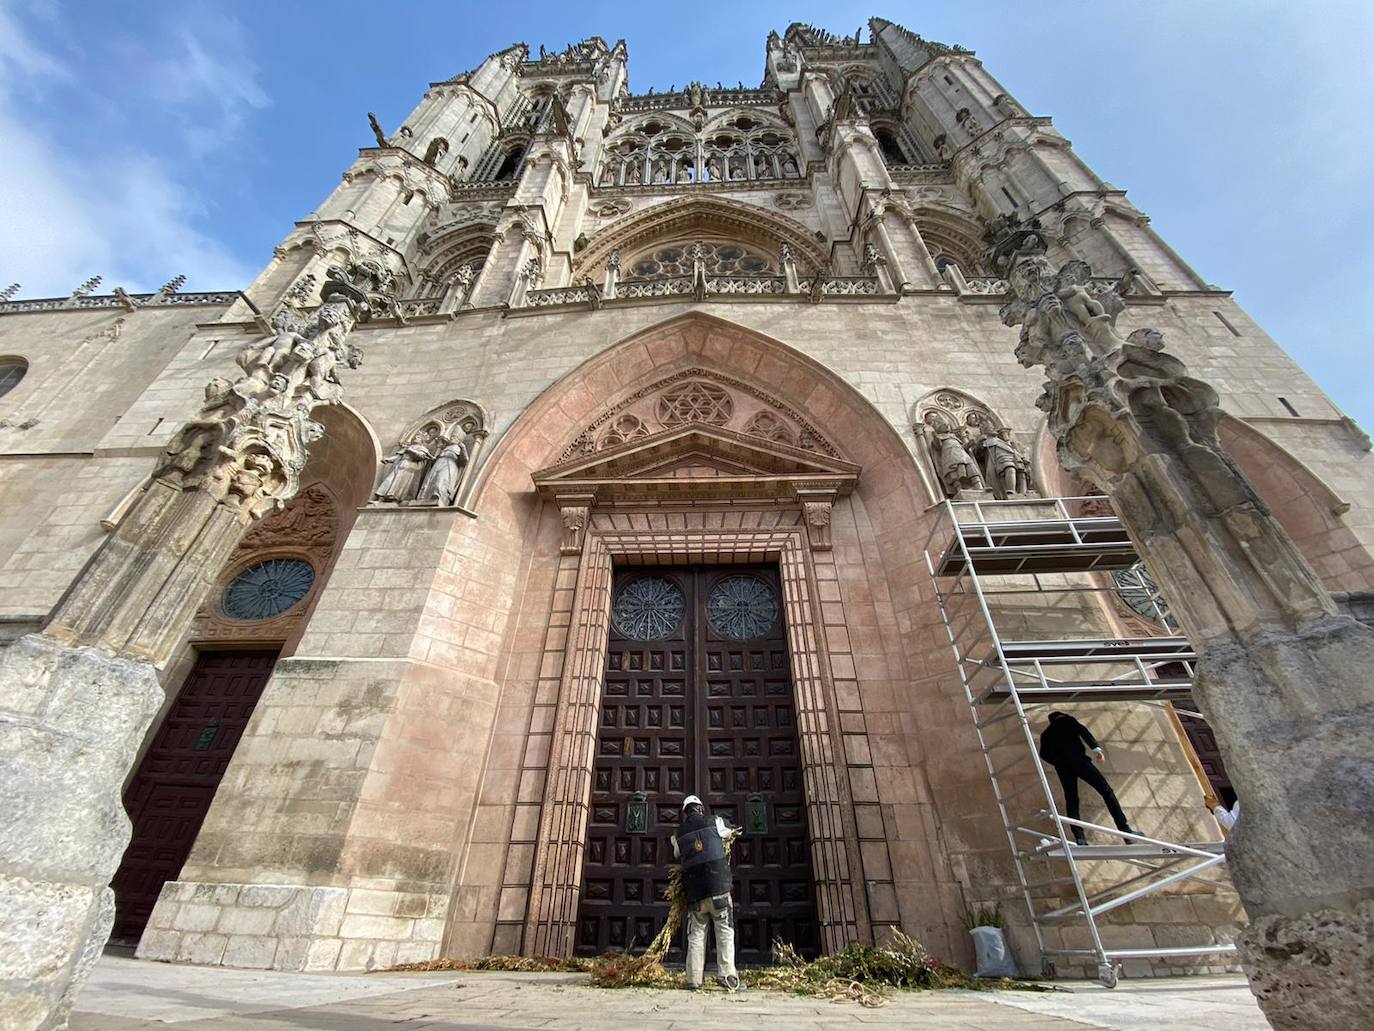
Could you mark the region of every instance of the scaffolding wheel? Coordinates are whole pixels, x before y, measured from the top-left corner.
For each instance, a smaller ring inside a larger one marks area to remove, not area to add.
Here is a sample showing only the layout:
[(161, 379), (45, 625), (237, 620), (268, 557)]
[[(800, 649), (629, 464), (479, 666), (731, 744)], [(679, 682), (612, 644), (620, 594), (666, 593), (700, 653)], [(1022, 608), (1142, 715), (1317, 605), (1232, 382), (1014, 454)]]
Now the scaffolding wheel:
[(1041, 979), (1052, 980), (1057, 977), (1057, 969), (1055, 963), (1047, 959), (1042, 959), (1041, 970)]
[(1104, 963), (1099, 965), (1098, 978), (1101, 984), (1105, 987), (1111, 989), (1116, 987), (1118, 983), (1118, 974), (1116, 966), (1110, 963)]

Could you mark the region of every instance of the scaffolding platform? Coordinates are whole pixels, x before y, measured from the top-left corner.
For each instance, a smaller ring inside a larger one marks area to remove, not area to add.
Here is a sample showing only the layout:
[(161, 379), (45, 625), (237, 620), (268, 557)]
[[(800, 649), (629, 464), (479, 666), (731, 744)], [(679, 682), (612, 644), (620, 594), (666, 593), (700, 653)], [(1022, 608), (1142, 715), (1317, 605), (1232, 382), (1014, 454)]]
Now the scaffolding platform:
[[(1170, 842), (1061, 815), (1026, 710), (1027, 705), (1138, 702), (1162, 704), (1191, 701), (1197, 654), (1155, 600), (1152, 614), (1161, 629), (1160, 636), (1032, 640), (1037, 613), (1063, 618), (1063, 596), (1111, 590), (1127, 585), (1154, 586), (1139, 570), (1139, 557), (1122, 523), (1113, 516), (1078, 514), (1101, 505), (1102, 498), (1048, 498), (1005, 501), (948, 501), (924, 551), (946, 630), (1004, 824), (1022, 894), (1032, 919), (1044, 972), (1053, 971), (1056, 958), (1097, 962), (1099, 979), (1110, 988), (1116, 984), (1119, 964), (1126, 960), (1188, 958), (1233, 954), (1234, 945), (1219, 943), (1151, 948), (1110, 948), (1099, 920), (1111, 911), (1183, 880), (1213, 878), (1226, 861), (1224, 841)], [(1043, 932), (1071, 922), (1086, 924), (1092, 949), (1050, 948)], [(992, 610), (1005, 601), (1016, 615), (1017, 635), (1002, 635)], [(1111, 843), (1076, 845), (1075, 831), (1107, 838)], [(1089, 889), (1083, 872), (1094, 863), (1097, 875)], [(1100, 572), (1114, 575), (1109, 588), (1101, 583)]]
[[(1020, 518), (996, 522), (987, 517), (995, 502), (967, 502), (974, 518), (958, 521), (956, 539), (950, 542), (937, 566), (939, 576), (955, 576), (970, 564), (982, 575), (1120, 569), (1139, 561), (1136, 549), (1120, 520), (1114, 517), (1074, 517), (1060, 499), (1043, 499), (1042, 504), (1058, 504), (1062, 511), (1048, 510), (1051, 517), (1041, 520)], [(1017, 508), (1031, 507), (1035, 502), (1017, 502)]]
[[(1114, 701), (1190, 701), (1196, 653), (1188, 639), (1179, 637), (1033, 641), (999, 641), (1000, 654), (986, 657), (983, 665), (994, 668), (1002, 663), (1017, 683), (1022, 698), (1033, 703), (1060, 703)], [(1004, 682), (994, 684), (977, 698), (979, 702), (1007, 700), (1010, 689)], [(1062, 677), (1055, 674), (1067, 667), (1069, 672)]]

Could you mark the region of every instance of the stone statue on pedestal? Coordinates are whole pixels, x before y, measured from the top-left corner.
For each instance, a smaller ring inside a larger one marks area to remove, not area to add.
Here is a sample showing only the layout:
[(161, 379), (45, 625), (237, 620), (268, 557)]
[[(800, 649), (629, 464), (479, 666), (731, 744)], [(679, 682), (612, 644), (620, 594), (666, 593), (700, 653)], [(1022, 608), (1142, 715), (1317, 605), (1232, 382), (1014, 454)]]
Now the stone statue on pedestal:
[(427, 427), (419, 431), (414, 440), (400, 443), (395, 452), (382, 462), (391, 466), (373, 494), (373, 500), (398, 504), (413, 500), (417, 497), (435, 455), (432, 449), (437, 433), (433, 428)]
[(432, 503), (442, 507), (454, 504), (463, 473), (469, 459), (467, 447), (463, 441), (448, 441), (435, 458), (419, 490), (418, 498), (421, 502)]
[(1028, 495), (1032, 492), (1029, 461), (1015, 444), (1012, 429), (1002, 426), (993, 434), (985, 432), (979, 439), (978, 444), (984, 458), (983, 476), (986, 483), (990, 484), (999, 499)]
[(926, 423), (930, 436), (930, 447), (934, 465), (946, 495), (953, 497), (965, 490), (982, 491), (986, 489), (984, 480), (976, 462), (968, 450), (968, 443), (954, 425), (933, 412)]

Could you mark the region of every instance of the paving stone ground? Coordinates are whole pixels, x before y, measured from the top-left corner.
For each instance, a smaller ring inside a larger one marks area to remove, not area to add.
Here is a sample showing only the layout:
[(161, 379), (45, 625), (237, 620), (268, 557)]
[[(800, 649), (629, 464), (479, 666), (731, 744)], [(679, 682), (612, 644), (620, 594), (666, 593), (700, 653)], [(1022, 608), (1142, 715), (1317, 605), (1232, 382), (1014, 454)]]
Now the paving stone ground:
[(545, 1031), (679, 1031), (724, 1028), (737, 1031), (817, 1031), (846, 1027), (874, 1031), (1073, 1031), (1079, 1029), (1226, 1031), (1264, 1031), (1268, 1028), (1241, 976), (1125, 981), (1114, 991), (1080, 983), (1062, 984), (1066, 990), (1047, 994), (957, 991), (897, 994), (886, 1008), (871, 1009), (759, 991), (730, 995), (716, 991), (692, 994), (674, 991), (593, 989), (577, 974), (436, 973), (353, 975), (312, 975), (169, 965), (106, 955), (97, 966), (71, 1018), (71, 1031), (141, 1031), (174, 1028), (178, 1031), (456, 1031)]

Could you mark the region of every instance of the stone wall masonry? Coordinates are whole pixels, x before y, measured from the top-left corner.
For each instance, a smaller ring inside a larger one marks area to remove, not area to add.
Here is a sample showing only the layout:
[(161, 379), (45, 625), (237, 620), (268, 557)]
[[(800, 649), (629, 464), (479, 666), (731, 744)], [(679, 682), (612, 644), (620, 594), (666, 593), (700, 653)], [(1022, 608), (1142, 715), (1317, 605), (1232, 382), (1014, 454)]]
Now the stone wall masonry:
[(382, 969), (398, 963), (422, 962), (436, 956), (449, 900), (447, 894), (284, 884), (195, 883), (174, 880), (166, 884), (136, 954), (142, 959), (247, 968), (326, 972)]
[[(226, 308), (196, 305), (144, 308), (132, 313), (116, 308), (63, 310), (35, 313), (8, 314), (0, 318), (0, 355), (24, 357), (30, 365), (22, 381), (0, 401), (0, 453), (17, 454), (91, 451), (110, 428), (121, 422), (136, 399), (163, 376), (169, 363), (185, 352), (197, 324), (215, 322)], [(131, 436), (147, 434), (155, 422), (128, 429)], [(209, 333), (210, 341), (225, 335)], [(164, 435), (176, 427), (167, 426)]]
[(105, 538), (107, 532), (100, 523), (146, 475), (152, 459), (142, 456), (130, 457), (38, 456), (0, 459), (0, 615), (46, 615)]

